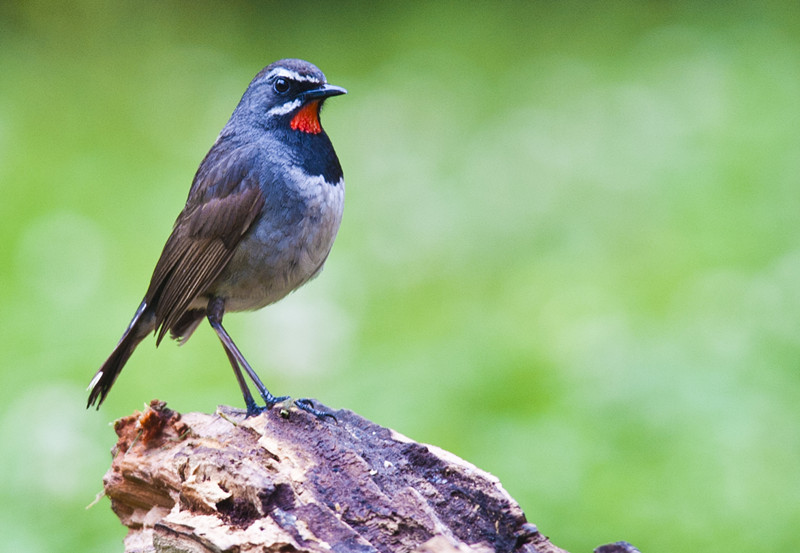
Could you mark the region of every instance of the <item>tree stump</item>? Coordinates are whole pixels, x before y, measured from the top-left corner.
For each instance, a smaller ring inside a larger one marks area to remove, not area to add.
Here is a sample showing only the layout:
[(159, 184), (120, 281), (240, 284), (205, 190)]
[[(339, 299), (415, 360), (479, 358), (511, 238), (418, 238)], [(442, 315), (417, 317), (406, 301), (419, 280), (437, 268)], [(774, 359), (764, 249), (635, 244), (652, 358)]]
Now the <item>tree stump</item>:
[(337, 418), (321, 420), (301, 410), (272, 409), (255, 417), (245, 418), (244, 412), (221, 406), (215, 414), (190, 413), (182, 415), (166, 408), (164, 403), (154, 400), (147, 409), (116, 421), (117, 442), (112, 465), (104, 478), (104, 488), (115, 513), (130, 531), (125, 539), (125, 553), (316, 552), (486, 552), (565, 553), (537, 531), (495, 477), (437, 447), (420, 444), (346, 410), (332, 412)]

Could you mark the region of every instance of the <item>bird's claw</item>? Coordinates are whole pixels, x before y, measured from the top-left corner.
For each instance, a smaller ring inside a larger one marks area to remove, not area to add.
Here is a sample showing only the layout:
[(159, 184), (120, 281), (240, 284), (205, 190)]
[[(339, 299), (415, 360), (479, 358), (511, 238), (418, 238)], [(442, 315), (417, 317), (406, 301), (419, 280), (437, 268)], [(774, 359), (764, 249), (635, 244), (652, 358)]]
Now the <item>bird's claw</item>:
[(305, 398), (299, 398), (294, 401), (295, 405), (299, 408), (313, 415), (322, 421), (325, 417), (329, 417), (336, 422), (339, 422), (335, 415), (329, 412), (325, 412), (320, 410), (315, 407), (313, 401), (309, 399)]

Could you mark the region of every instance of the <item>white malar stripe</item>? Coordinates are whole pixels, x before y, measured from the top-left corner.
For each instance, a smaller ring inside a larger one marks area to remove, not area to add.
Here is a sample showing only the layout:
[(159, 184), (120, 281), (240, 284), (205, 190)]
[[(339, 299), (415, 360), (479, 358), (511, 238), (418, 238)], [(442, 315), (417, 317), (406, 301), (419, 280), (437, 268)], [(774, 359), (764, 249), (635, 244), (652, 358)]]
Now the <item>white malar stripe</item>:
[(309, 75), (302, 75), (294, 71), (281, 67), (279, 67), (272, 70), (267, 76), (268, 79), (273, 76), (278, 77), (278, 76), (283, 77), (300, 82), (312, 82), (322, 84), (324, 83), (317, 78)]
[(302, 103), (300, 99), (295, 99), (295, 100), (281, 104), (270, 109), (266, 114), (270, 116), (277, 115), (283, 115), (289, 113), (294, 110), (298, 108)]

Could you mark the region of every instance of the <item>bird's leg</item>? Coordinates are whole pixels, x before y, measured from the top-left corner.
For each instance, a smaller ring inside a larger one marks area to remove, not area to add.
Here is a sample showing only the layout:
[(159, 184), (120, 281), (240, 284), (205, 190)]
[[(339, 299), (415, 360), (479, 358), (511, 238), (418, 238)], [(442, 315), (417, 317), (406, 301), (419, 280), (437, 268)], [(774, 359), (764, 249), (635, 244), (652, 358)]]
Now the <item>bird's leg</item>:
[(207, 318), (210, 324), (217, 334), (224, 348), (233, 368), (242, 391), (247, 408), (248, 415), (256, 414), (264, 410), (257, 406), (248, 388), (241, 372), (240, 367), (244, 369), (255, 385), (266, 404), (266, 409), (270, 409), (276, 404), (287, 399), (288, 396), (277, 397), (271, 394), (249, 364), (222, 325), (222, 319), (224, 312), (224, 300), (220, 298), (211, 298), (207, 308)]
[(257, 405), (248, 387), (235, 357), (222, 342), (227, 356), (234, 370), (236, 378), (238, 382), (244, 398), (247, 409), (247, 416), (253, 416), (262, 412), (265, 408)]

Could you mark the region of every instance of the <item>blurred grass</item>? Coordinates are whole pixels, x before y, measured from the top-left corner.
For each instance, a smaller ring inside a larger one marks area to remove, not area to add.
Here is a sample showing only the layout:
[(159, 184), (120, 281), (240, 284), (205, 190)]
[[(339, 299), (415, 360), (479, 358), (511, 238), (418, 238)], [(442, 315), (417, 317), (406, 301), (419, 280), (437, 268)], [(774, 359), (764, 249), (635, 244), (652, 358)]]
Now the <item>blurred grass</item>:
[(114, 433), (105, 424), (157, 396), (183, 412), (242, 402), (223, 353), (206, 327), (185, 347), (141, 345), (100, 413), (84, 412), (85, 385), (120, 335), (139, 300), (196, 168), (251, 78), (263, 65), (284, 56), (309, 58), (351, 94), (331, 101), (323, 117), (346, 171), (349, 202), (339, 238), (323, 276), (282, 303), (254, 314), (232, 315), (226, 325), (274, 392), (317, 397), (331, 406), (350, 408), (419, 440), (435, 443), (496, 474), (533, 520), (562, 547), (576, 552), (624, 538), (646, 551), (796, 550), (800, 510), (800, 371), (800, 217), (800, 8), (790, 3), (562, 2), (483, 4), (318, 4), (207, 3), (4, 3), (0, 9), (0, 260), (2, 376), (2, 551), (118, 551), (123, 533), (106, 503), (83, 511), (100, 487)]

